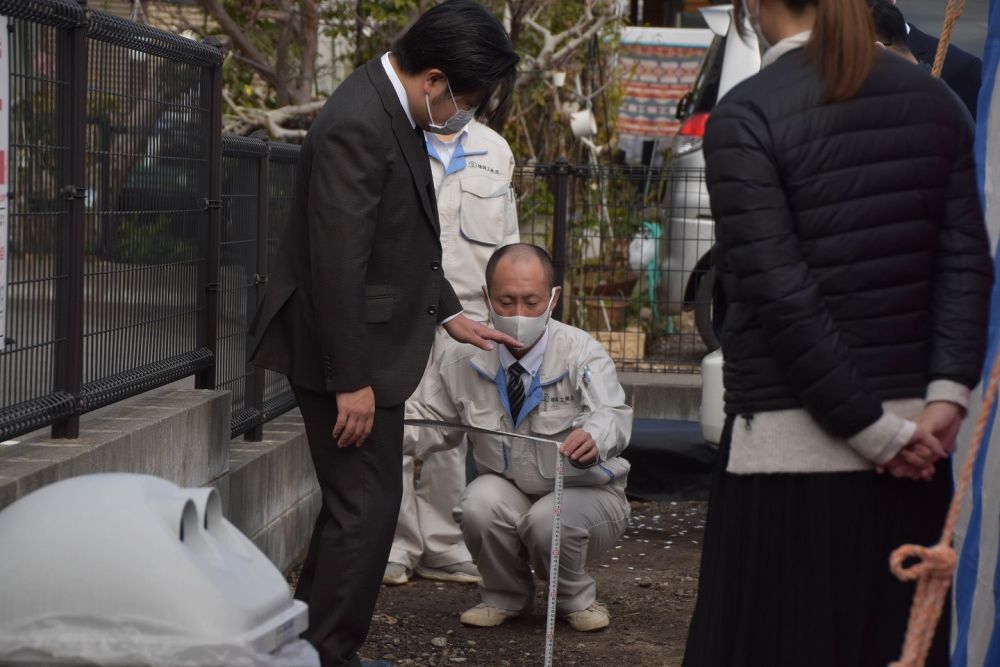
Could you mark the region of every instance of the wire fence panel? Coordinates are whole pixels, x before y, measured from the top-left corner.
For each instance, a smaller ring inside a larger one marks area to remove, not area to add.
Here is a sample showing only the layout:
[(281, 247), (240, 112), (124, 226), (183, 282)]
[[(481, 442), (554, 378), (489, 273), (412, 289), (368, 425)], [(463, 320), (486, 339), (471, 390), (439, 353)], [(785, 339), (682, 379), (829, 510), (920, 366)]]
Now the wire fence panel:
[[(231, 434), (260, 439), (262, 424), (296, 405), (285, 377), (251, 366), (249, 329), (292, 207), (299, 146), (221, 135), (221, 53), (215, 44), (195, 42), (98, 11), (85, 11), (73, 0), (0, 0), (0, 9), (11, 25), (9, 237), (6, 333), (0, 353), (0, 441), (51, 424), (55, 437), (76, 437), (79, 414), (187, 376), (196, 375), (196, 386), (228, 390), (232, 395)], [(522, 240), (548, 248), (565, 291), (556, 316), (590, 332), (607, 348), (621, 370), (695, 372), (706, 350), (716, 346), (711, 321), (713, 227), (703, 173), (557, 163), (518, 166), (514, 178)]]
[[(0, 11), (27, 17), (10, 19), (11, 26), (9, 207), (8, 232), (7, 325), (0, 358), (0, 440), (45, 425), (73, 413), (73, 396), (55, 391), (56, 349), (59, 342), (56, 323), (56, 296), (67, 277), (61, 262), (64, 238), (68, 224), (68, 205), (63, 189), (68, 147), (60, 102), (66, 98), (70, 85), (67, 68), (60, 61), (67, 37), (61, 27), (71, 27), (82, 19), (82, 13), (62, 3), (0, 3)], [(27, 19), (47, 19), (42, 24)]]
[(552, 250), (552, 236), (555, 201), (552, 183), (552, 168), (548, 165), (529, 164), (516, 167), (512, 181), (518, 204), (518, 219), (521, 241), (525, 243), (529, 243)]
[(89, 55), (87, 113), (87, 208), (85, 237), (83, 409), (87, 410), (194, 373), (211, 362), (211, 356), (199, 348), (197, 334), (204, 287), (201, 272), (206, 259), (206, 220), (210, 104), (204, 82), (204, 67), (212, 64), (209, 47), (98, 12), (89, 14)]
[(267, 204), (260, 199), (261, 170), (267, 155), (267, 144), (262, 140), (227, 135), (222, 138), (222, 219), (220, 261), (220, 298), (216, 374), (216, 387), (232, 392), (231, 430), (234, 437), (247, 432), (261, 423), (261, 411), (254, 403), (253, 388), (254, 370), (249, 361), (248, 327), (256, 309), (257, 246), (259, 215), (259, 207)]
[[(278, 244), (283, 233), (290, 213), (294, 194), (296, 169), (299, 152), (299, 146), (287, 144), (271, 144), (269, 159), (268, 204), (267, 265), (272, 267), (278, 248)], [(264, 420), (268, 421), (295, 407), (295, 398), (285, 376), (269, 370), (265, 372), (264, 401)]]
[(702, 170), (671, 172), (664, 169), (555, 164), (518, 167), (515, 176), (522, 240), (542, 246), (553, 253), (557, 266), (564, 261), (561, 320), (588, 331), (606, 347), (620, 370), (655, 372), (699, 372), (701, 358), (716, 345), (711, 323), (712, 285), (710, 258), (715, 234)]

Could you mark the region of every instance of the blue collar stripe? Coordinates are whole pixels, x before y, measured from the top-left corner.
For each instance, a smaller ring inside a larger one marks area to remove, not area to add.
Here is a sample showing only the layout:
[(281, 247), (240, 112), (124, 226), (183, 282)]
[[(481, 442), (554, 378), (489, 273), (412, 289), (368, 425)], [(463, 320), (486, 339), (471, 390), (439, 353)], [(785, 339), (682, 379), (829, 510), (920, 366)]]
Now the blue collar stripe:
[(514, 419), (511, 415), (509, 400), (506, 389), (506, 374), (501, 365), (494, 379), (499, 395), (500, 401), (507, 415), (511, 417), (511, 423), (514, 423)]

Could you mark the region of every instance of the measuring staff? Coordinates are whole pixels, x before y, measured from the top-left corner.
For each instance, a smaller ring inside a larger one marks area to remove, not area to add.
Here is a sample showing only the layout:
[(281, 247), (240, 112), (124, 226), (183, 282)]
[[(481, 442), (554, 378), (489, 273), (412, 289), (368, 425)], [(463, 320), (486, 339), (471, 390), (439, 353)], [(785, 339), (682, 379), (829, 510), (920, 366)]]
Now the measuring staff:
[[(612, 361), (603, 347), (584, 331), (549, 319), (561, 289), (553, 286), (554, 267), (545, 251), (529, 244), (515, 244), (498, 249), (487, 266), (485, 297), (494, 327), (501, 331), (516, 332), (525, 347), (513, 352), (504, 347), (478, 353), (460, 348), (449, 350), (421, 387), (420, 414), (409, 416), (531, 435), (564, 443), (560, 450), (567, 458), (561, 518), (562, 529), (556, 612), (578, 631), (598, 630), (610, 624), (608, 610), (597, 601), (596, 585), (585, 566), (612, 548), (626, 528), (630, 509), (624, 493), (629, 464), (619, 456), (630, 438), (632, 415)], [(466, 488), (455, 514), (466, 542), (480, 569), (482, 602), (460, 615), (464, 625), (493, 627), (533, 609), (537, 578), (545, 580), (550, 563), (557, 450), (534, 443), (480, 433), (468, 434), (480, 475)], [(419, 436), (429, 451), (448, 446), (440, 430), (422, 429)]]

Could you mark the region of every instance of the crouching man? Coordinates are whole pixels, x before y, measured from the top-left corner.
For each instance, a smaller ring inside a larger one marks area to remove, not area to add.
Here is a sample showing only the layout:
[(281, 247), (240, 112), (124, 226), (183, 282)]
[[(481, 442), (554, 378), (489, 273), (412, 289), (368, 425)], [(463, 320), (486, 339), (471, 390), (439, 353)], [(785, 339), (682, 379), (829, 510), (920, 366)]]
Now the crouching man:
[[(596, 584), (585, 568), (613, 547), (626, 528), (630, 509), (624, 493), (629, 463), (618, 456), (630, 440), (632, 416), (613, 363), (603, 347), (582, 330), (549, 319), (561, 292), (554, 284), (554, 268), (547, 252), (531, 244), (514, 244), (499, 248), (488, 262), (484, 295), (494, 327), (518, 339), (524, 346), (518, 349), (499, 347), (487, 352), (464, 346), (452, 346), (422, 386), (421, 413), (407, 416), (452, 422), (531, 435), (564, 443), (559, 450), (567, 456), (563, 510), (557, 613), (577, 631), (593, 631), (609, 626), (609, 611), (596, 600)], [(467, 545), (479, 565), (482, 603), (462, 613), (461, 622), (473, 626), (496, 626), (533, 608), (536, 577), (545, 582), (549, 573), (557, 448), (518, 439), (468, 434), (480, 475), (469, 484), (454, 512)], [(416, 435), (420, 451), (430, 452), (445, 445), (441, 432), (421, 427)]]

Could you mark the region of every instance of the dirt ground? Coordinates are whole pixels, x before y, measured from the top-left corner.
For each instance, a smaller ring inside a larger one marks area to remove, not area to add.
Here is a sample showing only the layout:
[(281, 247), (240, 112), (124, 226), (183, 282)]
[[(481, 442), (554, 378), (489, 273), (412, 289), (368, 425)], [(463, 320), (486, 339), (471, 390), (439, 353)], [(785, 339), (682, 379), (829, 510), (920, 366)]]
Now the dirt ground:
[[(555, 665), (582, 667), (612, 665), (624, 667), (679, 667), (695, 598), (706, 507), (704, 502), (633, 502), (630, 528), (611, 554), (590, 569), (598, 584), (598, 599), (608, 605), (612, 620), (609, 629), (589, 634), (577, 633), (561, 620), (556, 627)], [(470, 628), (460, 625), (458, 614), (480, 601), (475, 585), (444, 584), (416, 578), (405, 586), (382, 588), (368, 641), (361, 653), (364, 658), (382, 658), (400, 666), (438, 667), (461, 664), (471, 667), (515, 667), (543, 665), (545, 608), (540, 585), (534, 614), (509, 621), (498, 628)]]

